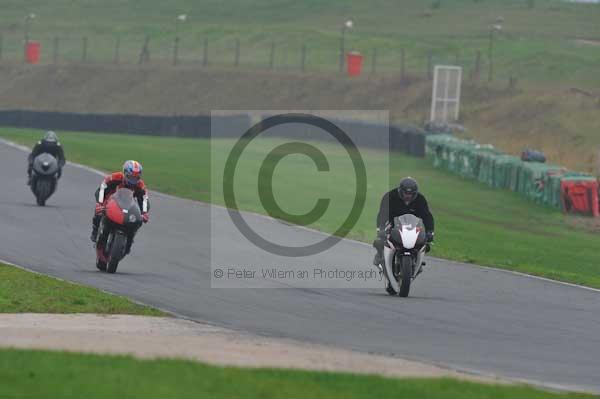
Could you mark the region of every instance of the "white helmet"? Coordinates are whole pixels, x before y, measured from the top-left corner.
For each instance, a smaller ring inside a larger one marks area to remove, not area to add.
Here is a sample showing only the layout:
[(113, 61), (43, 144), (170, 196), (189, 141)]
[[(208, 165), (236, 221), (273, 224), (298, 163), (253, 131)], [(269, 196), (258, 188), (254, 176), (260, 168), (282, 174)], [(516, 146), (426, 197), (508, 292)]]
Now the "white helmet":
[(44, 136), (43, 141), (47, 142), (56, 143), (58, 142), (58, 138), (55, 132), (51, 131), (47, 131)]

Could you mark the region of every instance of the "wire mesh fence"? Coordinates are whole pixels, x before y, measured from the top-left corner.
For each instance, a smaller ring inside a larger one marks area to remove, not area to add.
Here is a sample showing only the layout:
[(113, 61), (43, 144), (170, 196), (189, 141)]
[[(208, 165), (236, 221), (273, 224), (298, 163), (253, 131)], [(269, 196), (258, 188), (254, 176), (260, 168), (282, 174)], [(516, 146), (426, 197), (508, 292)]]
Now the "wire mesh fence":
[[(277, 70), (312, 73), (345, 71), (344, 57), (340, 57), (341, 51), (339, 46), (325, 46), (321, 43), (279, 40), (264, 40), (260, 42), (228, 37), (219, 39), (199, 38), (194, 40), (188, 37), (158, 38), (142, 35), (129, 34), (123, 37), (115, 35), (88, 35), (84, 36), (48, 35), (28, 39), (40, 44), (39, 64), (67, 64), (72, 63), (162, 65)], [(489, 64), (487, 54), (480, 51), (459, 52), (425, 51), (413, 51), (403, 48), (370, 48), (364, 47), (356, 49), (363, 56), (362, 74), (397, 74), (401, 76), (420, 76), (431, 79), (434, 65), (458, 65), (464, 68), (465, 79), (473, 80), (486, 79)], [(26, 39), (20, 34), (1, 34), (0, 39), (0, 62), (26, 62)]]

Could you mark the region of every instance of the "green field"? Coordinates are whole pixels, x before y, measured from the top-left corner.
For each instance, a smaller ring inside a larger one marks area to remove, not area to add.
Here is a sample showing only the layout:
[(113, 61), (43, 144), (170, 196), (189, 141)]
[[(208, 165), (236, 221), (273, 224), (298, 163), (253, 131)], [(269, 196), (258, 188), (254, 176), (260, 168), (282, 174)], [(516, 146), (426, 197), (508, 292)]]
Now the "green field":
[[(281, 0), (230, 1), (158, 0), (110, 0), (99, 2), (79, 0), (9, 0), (2, 3), (0, 30), (4, 38), (3, 53), (5, 59), (22, 59), (22, 45), (27, 24), (25, 16), (33, 12), (37, 17), (29, 22), (30, 38), (42, 41), (42, 62), (53, 62), (54, 39), (58, 38), (58, 61), (80, 61), (83, 54), (83, 37), (87, 38), (87, 62), (111, 62), (114, 58), (117, 38), (120, 38), (120, 61), (136, 63), (145, 37), (149, 36), (151, 61), (170, 63), (174, 37), (180, 36), (179, 54), (183, 62), (200, 64), (203, 57), (203, 42), (207, 39), (210, 65), (234, 65), (235, 40), (240, 39), (240, 65), (247, 67), (269, 67), (271, 45), (275, 44), (275, 67), (281, 69), (300, 69), (302, 45), (306, 45), (306, 63), (309, 70), (337, 71), (341, 24), (349, 17), (355, 21), (355, 27), (347, 33), (346, 49), (361, 51), (367, 58), (366, 62), (369, 71), (373, 53), (377, 48), (377, 71), (399, 71), (401, 49), (406, 50), (406, 68), (413, 73), (424, 75), (429, 52), (436, 63), (453, 62), (472, 69), (477, 49), (482, 51), (481, 77), (486, 78), (490, 27), (501, 16), (503, 29), (495, 38), (494, 56), (498, 78), (517, 77), (523, 80), (547, 83), (561, 81), (597, 86), (600, 81), (597, 71), (600, 66), (600, 46), (576, 39), (600, 40), (600, 5), (570, 4), (560, 0), (395, 0), (381, 0), (370, 2), (355, 0), (306, 1), (293, 2)], [(175, 27), (178, 14), (186, 14), (189, 18)]]
[[(102, 292), (96, 289), (52, 278), (40, 274), (29, 272), (12, 266), (0, 264), (0, 313), (90, 313), (113, 314), (128, 314), (152, 316), (165, 316), (165, 314), (150, 307), (136, 304), (126, 298)], [(0, 386), (4, 385), (0, 377)], [(2, 393), (0, 388), (0, 398)]]
[[(597, 234), (576, 227), (572, 220), (554, 209), (538, 206), (509, 191), (498, 190), (434, 169), (428, 160), (393, 154), (390, 161), (390, 184), (378, 179), (370, 179), (366, 207), (349, 237), (369, 242), (373, 239), (376, 213), (381, 195), (403, 176), (412, 175), (418, 179), (436, 218), (436, 241), (432, 256), (498, 267), (600, 288), (600, 254), (597, 250), (600, 240)], [(134, 158), (143, 163), (146, 183), (153, 189), (187, 198), (223, 204), (220, 176), (224, 160), (232, 144), (231, 140), (213, 140), (213, 179), (211, 188), (211, 145), (207, 140), (78, 133), (62, 133), (61, 137), (68, 159), (105, 170), (117, 170), (125, 159)], [(346, 216), (354, 197), (353, 173), (341, 159), (345, 157), (336, 147), (318, 144), (319, 148), (333, 155), (330, 174), (317, 172), (311, 160), (303, 156), (290, 156), (283, 159), (275, 170), (273, 184), (276, 201), (287, 213), (305, 214), (325, 192), (331, 199), (331, 205), (323, 217), (308, 226), (325, 231), (333, 231)], [(259, 146), (250, 147), (239, 166), (235, 186), (240, 209), (264, 213), (257, 191), (257, 169), (265, 154), (264, 149), (282, 143), (278, 140), (267, 139)], [(29, 145), (39, 138), (39, 131), (0, 128), (0, 136)], [(383, 155), (375, 151), (364, 151), (362, 155), (367, 165), (387, 169)]]
[(594, 396), (574, 393), (557, 394), (522, 386), (499, 386), (471, 383), (448, 379), (393, 379), (380, 377), (337, 373), (323, 373), (291, 370), (226, 368), (185, 361), (169, 360), (145, 361), (124, 357), (71, 354), (54, 352), (10, 350), (0, 350), (0, 398), (108, 398), (113, 397), (157, 399), (176, 398), (284, 398), (288, 399), (301, 398), (349, 398), (400, 397), (404, 399), (490, 398), (533, 399), (590, 398)]

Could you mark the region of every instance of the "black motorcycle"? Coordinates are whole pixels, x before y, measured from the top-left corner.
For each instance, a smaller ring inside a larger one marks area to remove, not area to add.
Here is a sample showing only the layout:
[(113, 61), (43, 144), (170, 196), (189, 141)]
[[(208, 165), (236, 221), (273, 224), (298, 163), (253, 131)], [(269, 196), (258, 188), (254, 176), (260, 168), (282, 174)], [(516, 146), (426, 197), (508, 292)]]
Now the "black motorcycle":
[(44, 206), (47, 200), (54, 192), (57, 186), (58, 176), (60, 171), (57, 159), (49, 153), (43, 153), (37, 156), (36, 156), (33, 162), (32, 173), (30, 184), (30, 187), (33, 193), (36, 197), (37, 204), (40, 206)]

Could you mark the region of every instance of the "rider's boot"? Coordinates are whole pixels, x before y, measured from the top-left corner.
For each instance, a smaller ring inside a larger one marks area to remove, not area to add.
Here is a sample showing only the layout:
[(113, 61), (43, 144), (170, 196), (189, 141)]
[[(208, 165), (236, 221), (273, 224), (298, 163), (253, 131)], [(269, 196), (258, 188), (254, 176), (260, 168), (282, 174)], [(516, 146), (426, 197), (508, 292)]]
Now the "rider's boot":
[(389, 282), (387, 282), (386, 287), (386, 291), (389, 295), (393, 296), (397, 295), (397, 293), (394, 289)]
[(93, 218), (92, 219), (92, 232), (90, 238), (92, 242), (97, 243), (99, 226), (101, 221), (101, 215), (99, 214), (94, 214)]
[(97, 225), (93, 225), (92, 232), (90, 238), (92, 242), (96, 243), (97, 241), (98, 231), (98, 227)]
[(378, 250), (375, 255), (373, 260), (373, 264), (376, 266), (378, 266), (382, 265), (384, 261), (383, 256), (383, 254)]

